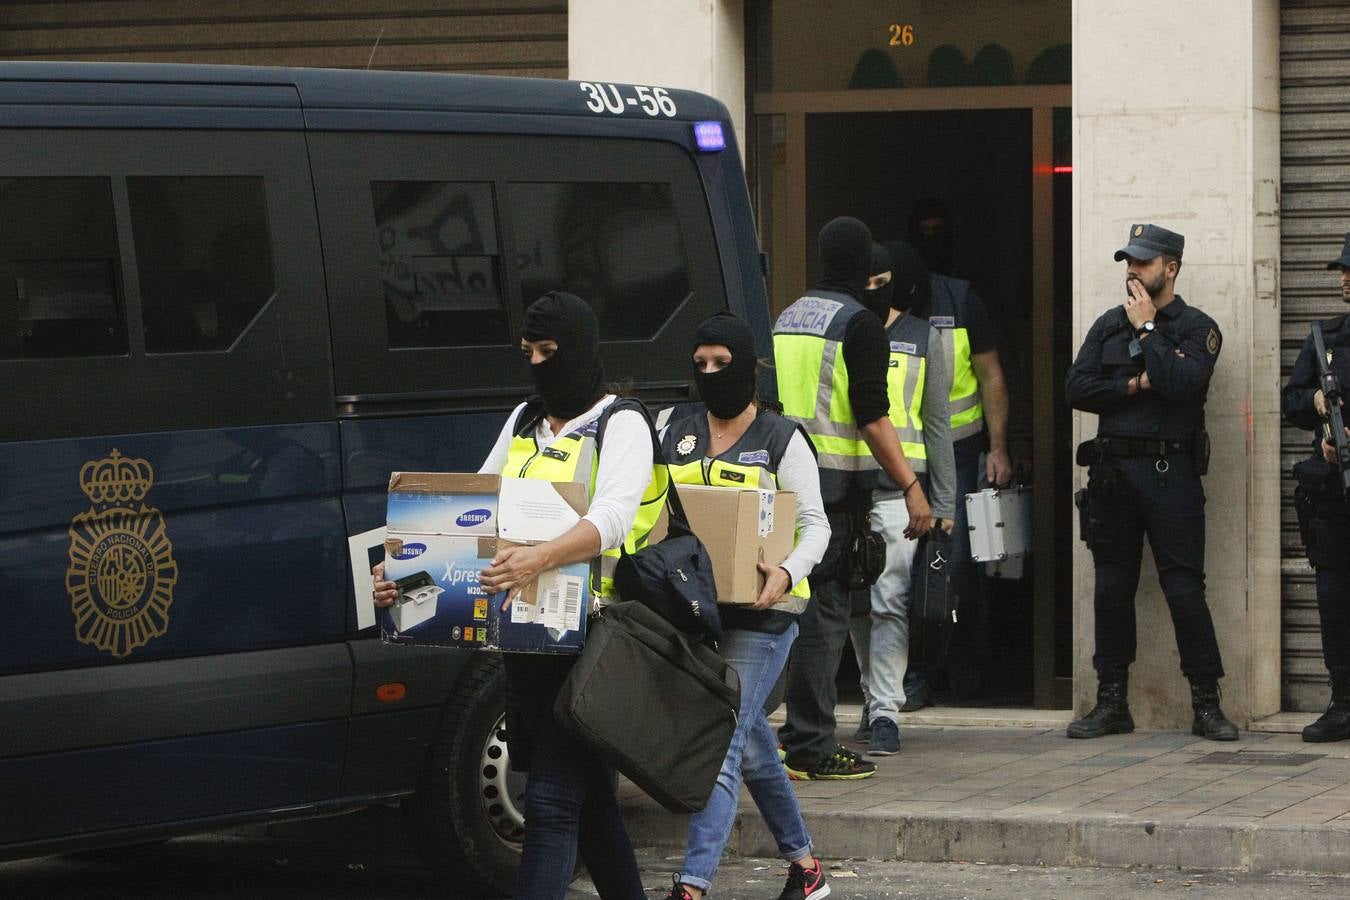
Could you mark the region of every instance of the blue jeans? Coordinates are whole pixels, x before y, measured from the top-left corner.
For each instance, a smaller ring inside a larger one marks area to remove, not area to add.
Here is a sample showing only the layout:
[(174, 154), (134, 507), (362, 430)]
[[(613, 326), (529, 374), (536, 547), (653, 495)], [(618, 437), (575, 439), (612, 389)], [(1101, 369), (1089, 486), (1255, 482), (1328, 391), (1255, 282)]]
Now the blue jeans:
[(707, 891), (714, 876), (737, 813), (742, 779), (775, 839), (781, 856), (790, 863), (811, 855), (811, 844), (795, 793), (778, 758), (775, 739), (762, 708), (784, 665), (799, 627), (794, 623), (781, 636), (738, 629), (726, 629), (721, 647), (722, 653), (741, 678), (740, 718), (707, 806), (690, 820), (681, 883)]
[(522, 654), (503, 654), (514, 698), (533, 748), (525, 796), (525, 832), (522, 859), (513, 896), (517, 900), (563, 900), (575, 872), (578, 850), (601, 897), (607, 900), (642, 900), (645, 896), (635, 856), (620, 813), (615, 792), (617, 777), (613, 769), (595, 754), (565, 733), (553, 718), (552, 707), (559, 689), (577, 657)]

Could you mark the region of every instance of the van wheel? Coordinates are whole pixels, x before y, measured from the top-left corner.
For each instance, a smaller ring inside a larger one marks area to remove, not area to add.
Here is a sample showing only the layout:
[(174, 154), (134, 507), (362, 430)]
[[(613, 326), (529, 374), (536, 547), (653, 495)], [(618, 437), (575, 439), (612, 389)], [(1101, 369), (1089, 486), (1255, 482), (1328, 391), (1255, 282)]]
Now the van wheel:
[(457, 895), (508, 896), (513, 888), (524, 834), (523, 804), (526, 775), (512, 770), (505, 740), (506, 675), (501, 659), (495, 655), (477, 654), (468, 664), (445, 707), (415, 796), (404, 804), (405, 822), (428, 867)]

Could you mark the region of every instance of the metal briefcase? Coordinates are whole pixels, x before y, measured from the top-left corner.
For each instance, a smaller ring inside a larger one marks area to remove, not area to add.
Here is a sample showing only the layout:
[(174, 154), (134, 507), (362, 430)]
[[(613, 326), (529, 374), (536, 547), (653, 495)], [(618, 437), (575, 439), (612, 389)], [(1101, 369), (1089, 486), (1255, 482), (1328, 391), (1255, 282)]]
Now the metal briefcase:
[(972, 560), (984, 563), (999, 563), (1028, 554), (1031, 550), (1032, 496), (1031, 488), (1018, 486), (1004, 489), (992, 488), (966, 495), (968, 523)]

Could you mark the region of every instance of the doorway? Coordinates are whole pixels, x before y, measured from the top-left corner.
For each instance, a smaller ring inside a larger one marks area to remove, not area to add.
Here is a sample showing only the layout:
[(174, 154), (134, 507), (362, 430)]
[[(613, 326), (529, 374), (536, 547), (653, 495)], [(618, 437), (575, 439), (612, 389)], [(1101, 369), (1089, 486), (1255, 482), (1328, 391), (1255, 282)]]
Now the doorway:
[(815, 236), (823, 224), (839, 214), (863, 219), (879, 240), (904, 237), (911, 205), (922, 197), (938, 197), (951, 208), (956, 240), (956, 275), (971, 281), (1000, 333), (999, 354), (1010, 390), (1010, 450), (1030, 457), (1034, 504), (1034, 550), (1022, 579), (985, 581), (983, 603), (971, 608), (949, 654), (948, 701), (983, 706), (1069, 707), (1072, 675), (1072, 579), (1068, 560), (1072, 542), (1070, 413), (1063, 401), (1063, 376), (1071, 360), (1071, 153), (1068, 85), (755, 94), (754, 100), (753, 176), (762, 237), (769, 256), (770, 297), (778, 312), (815, 281)]

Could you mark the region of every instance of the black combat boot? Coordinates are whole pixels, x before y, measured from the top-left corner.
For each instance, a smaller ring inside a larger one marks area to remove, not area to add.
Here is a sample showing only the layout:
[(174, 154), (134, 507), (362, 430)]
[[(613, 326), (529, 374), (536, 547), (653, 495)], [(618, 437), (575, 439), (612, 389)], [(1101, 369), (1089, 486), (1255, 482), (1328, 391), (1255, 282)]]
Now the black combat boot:
[(1066, 734), (1070, 738), (1095, 738), (1113, 734), (1131, 733), (1135, 727), (1127, 703), (1128, 670), (1122, 669), (1098, 672), (1097, 705), (1085, 716), (1072, 722), (1067, 728)]
[(1216, 741), (1236, 741), (1239, 735), (1236, 725), (1226, 718), (1219, 705), (1220, 696), (1217, 679), (1197, 677), (1190, 680), (1194, 718), (1192, 728), (1193, 735)]
[(1350, 674), (1333, 675), (1331, 681), (1332, 695), (1330, 704), (1325, 713), (1314, 722), (1303, 729), (1301, 738), (1306, 742), (1331, 742), (1345, 740), (1350, 737)]

